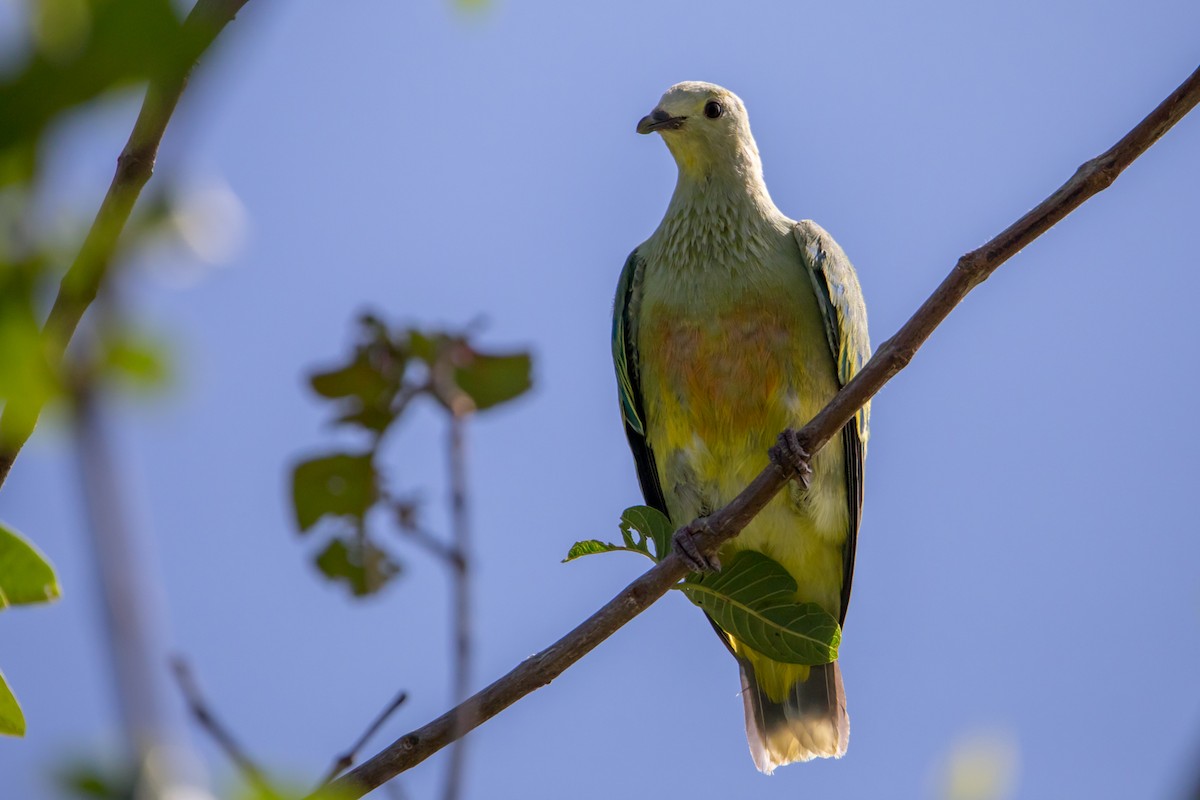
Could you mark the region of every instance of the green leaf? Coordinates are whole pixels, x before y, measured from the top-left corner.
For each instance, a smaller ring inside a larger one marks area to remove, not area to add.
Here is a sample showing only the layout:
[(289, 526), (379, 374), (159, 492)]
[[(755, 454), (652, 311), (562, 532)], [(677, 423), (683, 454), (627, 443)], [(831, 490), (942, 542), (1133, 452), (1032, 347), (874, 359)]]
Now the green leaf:
[[(630, 551), (630, 548), (600, 541), (595, 539), (576, 542), (569, 550), (566, 557), (560, 563), (565, 563), (589, 555), (600, 553), (618, 551)], [(631, 552), (640, 552), (635, 549)]]
[(129, 332), (124, 332), (110, 337), (103, 343), (104, 351), (104, 366), (110, 371), (119, 375), (136, 388), (143, 389), (153, 389), (165, 384), (168, 376), (167, 359), (164, 348), (150, 337)]
[(462, 365), (456, 365), (455, 381), (459, 387), (471, 397), (477, 410), (483, 410), (509, 401), (526, 392), (531, 386), (531, 356), (527, 353), (520, 353), (501, 355), (486, 355), (470, 350), (470, 355)]
[(41, 553), (31, 544), (9, 528), (0, 523), (0, 609), (13, 605), (41, 603), (57, 599), (60, 595), (60, 589), (52, 567)]
[(68, 764), (57, 771), (57, 783), (65, 796), (81, 798), (88, 800), (135, 800), (138, 794), (140, 771), (130, 763), (83, 759)]
[(437, 358), (439, 350), (444, 344), (446, 338), (444, 334), (435, 334), (428, 336), (413, 327), (407, 331), (407, 342), (409, 350), (415, 358), (422, 360), (431, 367)]
[(293, 475), (293, 503), (299, 528), (304, 533), (325, 516), (346, 516), (361, 519), (378, 498), (377, 478), (373, 463), (373, 451), (360, 454), (338, 453), (316, 458), (296, 464)]
[(763, 554), (753, 551), (740, 551), (720, 572), (691, 577), (676, 587), (711, 616), (721, 628), (755, 650), (773, 660), (795, 664), (818, 665), (836, 661), (841, 632), (836, 619), (817, 604), (796, 602), (797, 583), (782, 566)]
[(322, 573), (331, 580), (344, 581), (355, 596), (367, 596), (380, 590), (400, 572), (400, 567), (387, 552), (364, 540), (352, 536), (332, 540), (329, 545), (316, 556), (315, 563)]
[[(660, 511), (648, 506), (640, 505), (627, 508), (622, 514), (620, 527), (627, 543), (632, 543), (649, 554), (656, 561), (660, 561), (668, 555), (672, 546), (672, 539), (675, 529), (668, 517)], [(654, 550), (651, 554), (646, 546), (647, 539), (654, 543)], [(631, 539), (632, 531), (636, 531), (636, 539)]]
[(344, 411), (336, 421), (345, 424), (355, 424), (374, 432), (380, 433), (387, 429), (402, 409), (397, 404), (397, 397), (403, 385), (409, 354), (403, 345), (398, 345), (392, 341), (386, 328), (378, 319), (368, 314), (359, 319), (361, 342), (355, 349), (352, 359), (342, 367), (312, 375), (309, 380), (314, 391), (326, 398), (342, 401)]
[(26, 725), (23, 713), (19, 704), (9, 688), (2, 672), (0, 672), (0, 735), (6, 735), (22, 737), (25, 735)]
[(32, 430), (44, 405), (61, 391), (59, 377), (47, 354), (47, 345), (40, 328), (36, 296), (44, 284), (44, 271), (40, 263), (33, 261), (17, 265), (0, 264), (0, 403), (4, 405), (5, 430), (11, 432)]
[(626, 509), (622, 514), (619, 525), (624, 544), (620, 545), (592, 539), (576, 542), (570, 549), (563, 563), (585, 556), (608, 552), (623, 551), (641, 554), (656, 562), (661, 561), (670, 551), (674, 530), (668, 518), (656, 509), (646, 506), (635, 506)]

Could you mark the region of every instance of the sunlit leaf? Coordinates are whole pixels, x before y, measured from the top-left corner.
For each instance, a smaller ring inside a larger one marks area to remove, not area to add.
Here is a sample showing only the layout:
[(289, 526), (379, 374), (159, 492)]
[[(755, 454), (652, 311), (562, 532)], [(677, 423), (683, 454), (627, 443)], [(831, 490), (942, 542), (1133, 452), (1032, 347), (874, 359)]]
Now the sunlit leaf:
[(691, 577), (677, 587), (694, 603), (706, 611), (720, 627), (753, 649), (774, 660), (789, 663), (811, 665), (825, 664), (836, 660), (841, 633), (836, 619), (817, 604), (796, 602), (797, 583), (783, 567), (765, 555), (752, 551), (740, 551), (719, 572)]
[(572, 545), (562, 563), (564, 563), (589, 555), (608, 552), (621, 551), (627, 551), (631, 548), (595, 540), (583, 540)]
[[(665, 514), (651, 507), (641, 505), (628, 508), (622, 513), (620, 527), (627, 543), (633, 535), (633, 544), (645, 549), (656, 561), (660, 561), (670, 553), (675, 528)], [(654, 549), (651, 554), (646, 547), (648, 541), (654, 543)]]
[(12, 736), (24, 736), (26, 728), (25, 719), (21, 708), (15, 697), (9, 688), (2, 672), (0, 672), (0, 734)]
[(293, 475), (293, 503), (300, 532), (306, 531), (327, 515), (361, 518), (378, 497), (372, 452), (362, 454), (340, 453), (314, 458), (296, 465)]
[(13, 605), (43, 603), (57, 599), (60, 595), (60, 589), (53, 569), (46, 559), (34, 546), (8, 527), (0, 523), (0, 609)]
[(571, 547), (563, 563), (588, 555), (620, 551), (637, 553), (658, 562), (669, 553), (674, 530), (668, 518), (657, 510), (646, 506), (635, 506), (626, 509), (622, 514), (619, 526), (622, 536), (623, 544), (608, 543), (594, 539), (577, 542)]
[(387, 552), (367, 541), (350, 536), (333, 540), (315, 558), (316, 565), (325, 576), (332, 580), (345, 582), (355, 596), (364, 596), (377, 592), (399, 573), (400, 567)]

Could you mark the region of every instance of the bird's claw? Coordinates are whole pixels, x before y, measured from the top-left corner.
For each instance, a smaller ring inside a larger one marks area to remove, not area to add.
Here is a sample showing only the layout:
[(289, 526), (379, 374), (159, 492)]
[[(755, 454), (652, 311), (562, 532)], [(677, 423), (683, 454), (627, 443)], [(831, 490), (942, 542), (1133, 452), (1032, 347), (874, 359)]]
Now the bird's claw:
[(707, 518), (702, 517), (678, 529), (672, 536), (673, 548), (692, 572), (717, 572), (722, 568), (716, 555), (706, 556), (700, 549), (697, 542), (697, 536), (708, 531)]
[(810, 487), (812, 476), (812, 470), (809, 462), (811, 457), (801, 444), (798, 434), (794, 429), (788, 428), (779, 435), (776, 445), (770, 449), (769, 454), (772, 461), (782, 468), (792, 472), (795, 479), (799, 481), (806, 490)]

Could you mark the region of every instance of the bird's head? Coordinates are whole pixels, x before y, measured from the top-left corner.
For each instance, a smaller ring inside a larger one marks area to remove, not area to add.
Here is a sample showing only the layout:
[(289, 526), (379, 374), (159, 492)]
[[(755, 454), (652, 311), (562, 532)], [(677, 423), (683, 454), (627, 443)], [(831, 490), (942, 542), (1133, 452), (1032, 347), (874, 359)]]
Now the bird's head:
[(757, 148), (751, 134), (745, 105), (737, 95), (715, 84), (690, 81), (677, 84), (668, 89), (652, 112), (641, 119), (637, 126), (638, 133), (647, 134), (657, 132), (661, 134), (682, 172), (692, 177), (707, 177), (731, 169), (739, 173), (749, 169), (760, 169)]

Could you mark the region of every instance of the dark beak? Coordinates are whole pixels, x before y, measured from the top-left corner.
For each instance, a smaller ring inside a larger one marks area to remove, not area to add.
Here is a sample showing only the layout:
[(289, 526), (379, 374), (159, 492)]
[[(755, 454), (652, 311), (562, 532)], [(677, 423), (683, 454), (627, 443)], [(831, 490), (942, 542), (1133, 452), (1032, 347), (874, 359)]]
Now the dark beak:
[(686, 116), (673, 117), (661, 108), (656, 108), (651, 114), (641, 119), (637, 126), (637, 132), (642, 135), (662, 130), (676, 130), (682, 127), (687, 118)]

